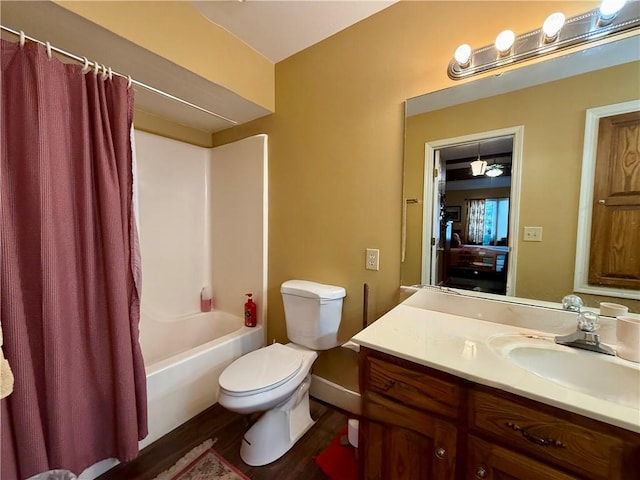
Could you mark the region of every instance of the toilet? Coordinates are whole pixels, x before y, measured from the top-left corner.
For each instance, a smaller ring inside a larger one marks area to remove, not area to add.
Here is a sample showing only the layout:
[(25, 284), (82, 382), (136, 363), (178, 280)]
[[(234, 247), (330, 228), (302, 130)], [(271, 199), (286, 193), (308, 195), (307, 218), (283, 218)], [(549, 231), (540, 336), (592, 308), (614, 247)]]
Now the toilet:
[(302, 280), (290, 280), (282, 283), (281, 290), (284, 306), (287, 334), (290, 344), (275, 343), (244, 355), (229, 365), (219, 377), (219, 403), (228, 410), (245, 414), (257, 412), (265, 412), (244, 435), (240, 453), (243, 461), (252, 466), (265, 465), (281, 458), (314, 423), (310, 415), (308, 391), (311, 383), (311, 367), (317, 356), (316, 350), (326, 350), (339, 345), (337, 334), (341, 319), (342, 305), (346, 293), (345, 288)]

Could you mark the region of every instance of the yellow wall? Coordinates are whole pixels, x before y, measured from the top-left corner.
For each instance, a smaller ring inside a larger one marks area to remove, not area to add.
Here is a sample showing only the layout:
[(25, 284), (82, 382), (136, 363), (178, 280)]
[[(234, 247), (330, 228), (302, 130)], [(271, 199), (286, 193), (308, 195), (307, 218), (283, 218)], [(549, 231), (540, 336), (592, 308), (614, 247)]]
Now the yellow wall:
[[(302, 278), (346, 286), (347, 292), (341, 333), (344, 338), (360, 330), (362, 323), (363, 283), (369, 283), (370, 289), (370, 322), (396, 304), (400, 279), (400, 231), (403, 161), (404, 117), (403, 102), (407, 98), (453, 85), (446, 75), (446, 67), (457, 45), (466, 41), (478, 46), (491, 43), (498, 32), (509, 27), (521, 32), (537, 28), (549, 14), (559, 8), (559, 2), (401, 2), (276, 65), (276, 114), (214, 135), (214, 144), (223, 144), (251, 133), (270, 133), (269, 200), (269, 338), (286, 339), (279, 285), (288, 278)], [(364, 253), (367, 246), (381, 249), (380, 272), (364, 270)], [(569, 2), (563, 10), (568, 16), (594, 7), (593, 3)]]
[[(594, 7), (597, 2), (429, 2), (407, 1), (395, 5), (275, 65), (275, 90), (273, 78), (238, 73), (244, 62), (215, 49), (216, 43), (206, 39), (187, 40), (202, 29), (209, 33), (212, 27), (178, 4), (167, 8), (164, 2), (119, 2), (95, 7), (94, 2), (61, 2), (65, 7), (213, 81), (224, 84), (260, 79), (258, 83), (275, 95), (275, 114), (214, 135), (212, 143), (219, 145), (256, 133), (270, 134), (269, 185), (269, 338), (286, 339), (279, 285), (288, 278), (303, 278), (346, 286), (347, 291), (341, 335), (347, 337), (361, 329), (363, 282), (370, 284), (370, 321), (391, 308), (397, 302), (400, 279), (400, 229), (402, 186), (404, 123), (403, 105), (404, 99), (453, 85), (445, 71), (454, 49), (464, 41), (476, 46), (492, 43), (497, 33), (506, 27), (522, 33), (540, 26), (548, 14), (561, 8), (568, 17)], [(380, 272), (364, 270), (364, 252), (366, 247), (381, 248)], [(239, 88), (230, 88), (248, 99), (262, 96)], [(269, 109), (267, 99), (255, 102)], [(217, 68), (229, 68), (227, 72), (213, 72)]]
[[(411, 188), (406, 191), (406, 196), (422, 198), (422, 182), (415, 181), (423, 176), (424, 146), (426, 142), (503, 128), (524, 125), (524, 143), (519, 225), (543, 226), (542, 243), (523, 242), (521, 229), (518, 247), (516, 287), (515, 296), (556, 301), (573, 289), (573, 285), (585, 115), (586, 109), (637, 99), (639, 94), (640, 72), (639, 63), (635, 62), (498, 96), (411, 117), (407, 121), (406, 174), (413, 179)], [(407, 263), (420, 263), (419, 238), (411, 237), (407, 249)], [(408, 217), (412, 231), (421, 230), (421, 208), (413, 208)]]
[(243, 97), (271, 111), (274, 107), (274, 64), (222, 28), (205, 19), (194, 7), (192, 2), (182, 1), (76, 1), (54, 0), (60, 6), (97, 24), (213, 82), (225, 87)]

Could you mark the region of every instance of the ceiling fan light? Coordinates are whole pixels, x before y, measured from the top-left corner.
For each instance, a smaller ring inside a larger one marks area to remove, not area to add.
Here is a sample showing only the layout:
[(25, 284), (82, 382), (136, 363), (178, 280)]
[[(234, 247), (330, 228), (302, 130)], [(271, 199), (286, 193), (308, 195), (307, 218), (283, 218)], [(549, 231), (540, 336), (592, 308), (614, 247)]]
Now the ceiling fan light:
[(487, 168), (484, 174), (486, 176), (491, 177), (495, 177), (499, 176), (503, 174), (503, 170), (502, 166), (495, 164), (493, 164)]

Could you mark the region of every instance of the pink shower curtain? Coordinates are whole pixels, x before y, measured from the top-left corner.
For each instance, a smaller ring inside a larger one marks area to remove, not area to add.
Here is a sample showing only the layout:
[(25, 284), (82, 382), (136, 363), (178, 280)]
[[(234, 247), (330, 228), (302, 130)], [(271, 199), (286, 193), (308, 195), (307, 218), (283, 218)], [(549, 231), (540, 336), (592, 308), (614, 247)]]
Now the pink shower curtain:
[(82, 74), (80, 67), (48, 58), (44, 47), (33, 44), (20, 45), (2, 41), (2, 151), (0, 167), (1, 218), (0, 229), (1, 320), (5, 353), (15, 375), (14, 393), (0, 402), (2, 479), (23, 479), (49, 469), (68, 469), (77, 474), (98, 460), (114, 457), (127, 462), (138, 454), (138, 440), (146, 436), (146, 380), (138, 336), (139, 312), (139, 256), (132, 207), (132, 155), (130, 141), (133, 97), (125, 79), (106, 80), (92, 73)]

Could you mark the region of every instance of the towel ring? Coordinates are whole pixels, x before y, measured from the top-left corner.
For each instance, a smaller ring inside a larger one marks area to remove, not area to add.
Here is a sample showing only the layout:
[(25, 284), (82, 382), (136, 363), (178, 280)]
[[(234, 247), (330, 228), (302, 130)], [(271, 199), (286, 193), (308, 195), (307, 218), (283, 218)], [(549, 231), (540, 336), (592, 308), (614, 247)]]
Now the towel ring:
[(19, 36), (20, 38), (19, 43), (21, 48), (24, 47), (26, 39), (24, 31), (20, 31)]
[(47, 40), (46, 45), (46, 49), (48, 58), (51, 59), (52, 57), (51, 46), (49, 42)]

